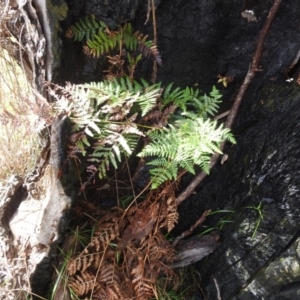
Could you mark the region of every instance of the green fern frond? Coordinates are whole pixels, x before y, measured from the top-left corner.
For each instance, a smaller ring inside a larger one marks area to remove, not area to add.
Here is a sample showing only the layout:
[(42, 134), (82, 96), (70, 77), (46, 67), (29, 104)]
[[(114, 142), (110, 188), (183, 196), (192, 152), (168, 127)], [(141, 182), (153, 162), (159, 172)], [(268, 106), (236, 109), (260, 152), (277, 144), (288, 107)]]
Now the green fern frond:
[(130, 23), (128, 23), (124, 25), (121, 30), (121, 37), (125, 46), (129, 51), (133, 52), (137, 50), (138, 46), (138, 40), (133, 31), (132, 27)]
[[(187, 88), (183, 90), (169, 85), (162, 91), (160, 83), (152, 85), (143, 80), (139, 82), (133, 81), (126, 77), (98, 83), (91, 83), (72, 86), (65, 89), (61, 88), (62, 96), (59, 100), (63, 108), (69, 115), (74, 124), (73, 129), (74, 133), (80, 133), (81, 137), (77, 143), (77, 148), (93, 165), (97, 165), (100, 178), (105, 177), (110, 167), (117, 168), (123, 156), (129, 156), (136, 147), (139, 137), (146, 135), (151, 140), (137, 156), (143, 157), (148, 156), (154, 159), (149, 163), (152, 184), (152, 188), (156, 188), (167, 180), (176, 180), (179, 167), (191, 173), (195, 173), (194, 166), (198, 166), (208, 173), (211, 155), (217, 152), (221, 153), (220, 144), (226, 140), (236, 143), (229, 129), (219, 126), (217, 122), (209, 119), (208, 115), (214, 113), (220, 100), (220, 95), (214, 87), (209, 96), (201, 96), (199, 90)], [(176, 120), (160, 128), (153, 128), (146, 132), (142, 130), (143, 126), (136, 124), (139, 117), (146, 121), (148, 116), (159, 116), (166, 119), (178, 107)], [(93, 149), (93, 153), (86, 154), (87, 148)], [(194, 107), (194, 112), (187, 110)], [(155, 109), (160, 111), (155, 114)]]
[[(194, 161), (190, 159), (185, 159), (183, 160), (182, 160), (178, 163), (179, 167), (180, 167), (185, 170), (192, 174), (195, 174), (194, 163)], [(199, 163), (198, 165), (200, 165)]]
[(88, 46), (90, 50), (90, 54), (95, 57), (99, 57), (100, 56), (108, 53), (112, 50), (115, 49), (120, 42), (119, 37), (120, 39), (119, 35), (112, 35), (114, 36), (109, 35), (104, 31), (100, 31), (98, 34), (94, 35), (93, 39), (89, 39), (87, 42), (87, 46)]
[(183, 90), (179, 88), (172, 89), (173, 84), (169, 84), (164, 90), (162, 97), (162, 102), (164, 106), (165, 106), (171, 103), (177, 106), (181, 111), (186, 112), (188, 111), (189, 114), (195, 113), (199, 117), (207, 118), (210, 115), (215, 115), (218, 110), (221, 96), (217, 89), (214, 86), (209, 96), (208, 97), (205, 93), (202, 97), (199, 90), (187, 87), (187, 88)]
[(106, 27), (105, 23), (100, 21), (96, 21), (95, 17), (96, 16), (92, 15), (91, 16), (87, 16), (83, 19), (80, 19), (75, 25), (71, 26), (70, 31), (72, 32), (68, 33), (72, 36), (74, 36), (74, 40), (76, 41), (80, 41), (84, 39), (89, 40), (89, 39), (93, 39), (95, 35), (104, 30)]
[[(164, 178), (170, 179), (170, 172), (168, 172), (166, 176), (165, 170), (169, 170), (169, 165), (172, 164), (174, 171), (175, 165), (177, 169), (180, 167), (194, 174), (194, 165), (201, 167), (205, 172), (209, 173), (210, 156), (216, 152), (222, 153), (219, 147), (220, 143), (227, 139), (234, 141), (233, 137), (229, 134), (229, 130), (217, 125), (217, 121), (206, 120), (199, 118), (183, 118), (176, 121), (174, 126), (170, 125), (162, 130), (157, 130), (149, 133), (149, 137), (151, 138), (151, 142), (137, 155), (142, 157), (147, 156), (154, 156), (159, 157), (149, 164), (153, 167), (150, 173), (156, 176), (161, 172), (165, 175), (159, 177), (159, 183)], [(155, 183), (156, 186), (156, 178), (151, 178)], [(166, 165), (162, 165), (165, 161)]]
[[(128, 23), (113, 32), (109, 30), (105, 23), (96, 21), (93, 15), (80, 20), (70, 28), (67, 35), (74, 38), (77, 42), (86, 39), (87, 43), (87, 48), (84, 49), (86, 53), (95, 57), (98, 57), (109, 53), (113, 50), (119, 50), (124, 47), (130, 52), (139, 51), (145, 58), (154, 58), (158, 64), (161, 64), (161, 57), (157, 48), (154, 42), (146, 39), (149, 37), (139, 32), (134, 33), (131, 24)], [(135, 61), (140, 61), (140, 58)]]
[(128, 157), (136, 147), (138, 139), (138, 136), (133, 134), (123, 134), (117, 133), (113, 131), (107, 130), (106, 135), (102, 137), (101, 142), (97, 142), (93, 144), (94, 152), (89, 155), (88, 161), (98, 164), (99, 175), (100, 179), (106, 177), (107, 172), (110, 168), (111, 164), (116, 170), (118, 167), (118, 163), (120, 163), (122, 154)]
[[(134, 112), (132, 109), (133, 104), (137, 105), (143, 116), (156, 105), (157, 100), (160, 96), (161, 92), (160, 84), (156, 84), (152, 86), (147, 86), (143, 80), (141, 84), (135, 81), (131, 81), (127, 78), (121, 78), (120, 80), (116, 79), (111, 81), (105, 81), (98, 83), (92, 83), (81, 85), (79, 85), (79, 90), (76, 90), (74, 94), (78, 99), (88, 99), (88, 105), (85, 103), (80, 103), (81, 108), (77, 107), (76, 112), (81, 111), (87, 113), (90, 111), (95, 111), (96, 107), (99, 115), (104, 115), (105, 113), (107, 119), (112, 116), (112, 114), (123, 110), (124, 116)], [(91, 99), (94, 99), (94, 105), (91, 100)], [(99, 105), (102, 108), (99, 110)], [(83, 89), (84, 93), (81, 93)]]
[(122, 155), (129, 156), (136, 147), (139, 137), (145, 134), (137, 128), (136, 119), (138, 115), (144, 115), (155, 106), (161, 92), (160, 84), (150, 86), (144, 81), (138, 83), (127, 78), (123, 78), (119, 80), (105, 81), (98, 83), (91, 83), (78, 85), (68, 92), (73, 96), (69, 99), (62, 97), (61, 102), (61, 106), (66, 108), (74, 124), (73, 129), (73, 133), (82, 132), (84, 137), (88, 136), (93, 142), (90, 143), (86, 138), (78, 141), (77, 149), (86, 155), (86, 147), (93, 148), (93, 153), (88, 155), (88, 161), (98, 166), (99, 174), (101, 178), (105, 177), (110, 166), (117, 168), (118, 164), (121, 160)]
[(178, 164), (173, 161), (167, 159), (162, 157), (160, 157), (148, 163), (152, 168), (150, 168), (151, 182), (151, 188), (154, 189), (158, 187), (164, 182), (168, 180), (175, 180), (177, 176), (178, 170)]

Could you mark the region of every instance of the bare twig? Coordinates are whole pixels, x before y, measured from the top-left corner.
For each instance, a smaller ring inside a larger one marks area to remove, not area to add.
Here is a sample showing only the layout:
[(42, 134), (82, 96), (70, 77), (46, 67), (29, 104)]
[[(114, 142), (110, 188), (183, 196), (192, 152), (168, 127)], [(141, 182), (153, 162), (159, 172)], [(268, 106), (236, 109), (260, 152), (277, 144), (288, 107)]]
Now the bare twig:
[(218, 120), (223, 118), (229, 115), (230, 111), (230, 110), (227, 111), (218, 115), (214, 117), (214, 120)]
[(175, 248), (179, 241), (188, 236), (201, 224), (206, 220), (206, 216), (212, 211), (210, 210), (206, 210), (196, 222), (187, 230), (182, 233), (173, 241), (172, 246)]
[[(231, 128), (237, 114), (238, 109), (240, 105), (246, 91), (248, 87), (252, 81), (256, 72), (260, 71), (259, 66), (263, 50), (263, 46), (273, 20), (278, 10), (282, 0), (275, 0), (273, 5), (270, 10), (259, 36), (255, 53), (253, 57), (251, 66), (248, 71), (244, 80), (235, 99), (232, 107), (225, 123), (225, 127)], [(195, 189), (202, 181), (208, 174), (204, 172), (200, 172), (189, 185), (176, 199), (176, 204), (179, 205), (191, 195)], [(217, 162), (220, 155), (221, 154), (217, 153), (212, 156), (210, 166), (210, 170), (214, 167)], [(223, 151), (225, 143), (221, 143), (220, 150)]]
[[(152, 19), (153, 21), (153, 40), (155, 45), (157, 45), (157, 34), (156, 17), (156, 12), (155, 7), (154, 0), (151, 0)], [(157, 72), (157, 63), (155, 59), (153, 62), (153, 68), (151, 77), (151, 81), (154, 83), (156, 82)]]
[(216, 279), (214, 276), (213, 279), (216, 287), (217, 293), (217, 300), (221, 300), (220, 290)]

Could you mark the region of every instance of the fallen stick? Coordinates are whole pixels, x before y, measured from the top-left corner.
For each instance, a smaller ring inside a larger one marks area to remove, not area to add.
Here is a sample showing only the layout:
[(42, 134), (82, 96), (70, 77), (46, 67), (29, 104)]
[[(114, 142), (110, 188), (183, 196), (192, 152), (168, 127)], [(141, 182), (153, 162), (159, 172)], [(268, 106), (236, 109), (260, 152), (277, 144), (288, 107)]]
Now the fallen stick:
[[(263, 50), (263, 46), (271, 25), (276, 14), (282, 1), (283, 0), (275, 0), (270, 10), (259, 36), (255, 53), (253, 57), (252, 62), (244, 80), (235, 99), (232, 107), (225, 123), (225, 127), (231, 128), (237, 114), (237, 112), (242, 100), (247, 89), (255, 75), (256, 72), (260, 71), (259, 66)], [(200, 183), (208, 174), (202, 171), (198, 174), (183, 192), (176, 198), (176, 202), (177, 206), (179, 205), (189, 197)], [(211, 170), (217, 162), (220, 155), (219, 153), (215, 153), (211, 158), (210, 167)], [(220, 150), (223, 151), (224, 150), (225, 142), (220, 145)]]
[(200, 217), (190, 228), (183, 232), (177, 237), (175, 239), (172, 244), (173, 248), (174, 246), (175, 248), (179, 241), (188, 236), (201, 224), (205, 221), (207, 216), (211, 211), (212, 210), (205, 210)]

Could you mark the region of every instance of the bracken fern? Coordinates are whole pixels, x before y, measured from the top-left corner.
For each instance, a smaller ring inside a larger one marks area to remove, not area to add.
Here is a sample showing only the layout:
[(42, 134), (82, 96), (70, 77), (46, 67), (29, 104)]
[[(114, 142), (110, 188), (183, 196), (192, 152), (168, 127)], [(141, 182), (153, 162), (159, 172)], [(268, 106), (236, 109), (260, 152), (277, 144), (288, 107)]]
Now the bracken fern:
[[(120, 26), (115, 30), (110, 30), (104, 22), (98, 21), (95, 20), (95, 16), (92, 15), (80, 20), (68, 29), (66, 35), (69, 38), (74, 38), (75, 41), (81, 41), (85, 39), (87, 45), (83, 47), (86, 54), (96, 57), (103, 55), (108, 55), (113, 50), (119, 50), (119, 51), (125, 47), (131, 53), (138, 51), (148, 58), (153, 57), (159, 65), (161, 62), (161, 58), (157, 47), (153, 41), (148, 40), (148, 36), (138, 32), (134, 32), (130, 23)], [(132, 60), (132, 57), (128, 58)]]
[(108, 81), (71, 86), (64, 88), (54, 88), (52, 94), (62, 93), (57, 102), (57, 105), (60, 110), (65, 110), (71, 118), (73, 122), (73, 133), (77, 134), (76, 147), (83, 155), (86, 155), (86, 148), (93, 149), (93, 152), (88, 154), (87, 160), (92, 163), (97, 165), (100, 178), (105, 177), (110, 165), (113, 165), (116, 169), (121, 161), (121, 155), (129, 156), (132, 152), (136, 145), (139, 137), (144, 135), (135, 122), (139, 114), (143, 116), (156, 105), (156, 100), (160, 97), (161, 91), (160, 84), (149, 86), (144, 80), (140, 84), (123, 78), (120, 80)]
[[(219, 146), (226, 139), (233, 143), (235, 141), (229, 130), (218, 125), (216, 121), (212, 121), (208, 116), (214, 114), (217, 110), (221, 97), (215, 87), (209, 95), (200, 95), (200, 91), (189, 88), (182, 90), (178, 88), (172, 89), (172, 85), (168, 85), (163, 91), (160, 83), (150, 85), (145, 81), (138, 82), (132, 81), (127, 78), (123, 78), (110, 81), (75, 85), (60, 89), (62, 95), (57, 102), (61, 109), (66, 110), (74, 123), (73, 130), (77, 137), (76, 142), (76, 148), (86, 155), (86, 149), (93, 149), (92, 153), (88, 153), (87, 161), (95, 166), (99, 173), (100, 178), (105, 177), (110, 166), (117, 168), (122, 159), (122, 155), (129, 156), (135, 148), (140, 137), (147, 136), (150, 141), (138, 155), (139, 157), (151, 156), (149, 163), (152, 183), (152, 188), (156, 188), (167, 180), (176, 180), (179, 169), (183, 169), (191, 173), (195, 173), (194, 166), (199, 166), (208, 174), (209, 170), (210, 156), (216, 152), (221, 152)], [(154, 125), (150, 122), (156, 116), (165, 118), (164, 123)]]
[(233, 143), (235, 142), (233, 137), (230, 133), (228, 129), (224, 129), (222, 125), (218, 127), (216, 122), (209, 119), (205, 120), (201, 117), (187, 117), (176, 121), (173, 126), (170, 124), (161, 130), (157, 130), (147, 133), (151, 139), (151, 143), (144, 148), (139, 155), (140, 157), (151, 156), (155, 158), (147, 164), (151, 166), (150, 173), (152, 176), (152, 188), (156, 188), (162, 184), (165, 180), (175, 180), (177, 177), (178, 169), (181, 168), (195, 175), (194, 165), (201, 167), (207, 173), (209, 173), (210, 156), (216, 152), (221, 153), (219, 146), (220, 143), (227, 139)]

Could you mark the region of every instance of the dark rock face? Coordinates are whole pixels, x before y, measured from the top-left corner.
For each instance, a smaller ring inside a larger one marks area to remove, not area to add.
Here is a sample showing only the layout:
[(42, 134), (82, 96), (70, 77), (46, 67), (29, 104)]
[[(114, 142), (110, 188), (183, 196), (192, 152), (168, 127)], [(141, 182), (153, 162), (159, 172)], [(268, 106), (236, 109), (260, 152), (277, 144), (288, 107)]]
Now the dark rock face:
[[(203, 263), (198, 264), (204, 286), (207, 290), (207, 299), (217, 299), (217, 291), (213, 276), (216, 280), (223, 299), (295, 299), (299, 298), (299, 220), (299, 156), (300, 96), (298, 84), (286, 82), (286, 73), (300, 49), (299, 23), (298, 19), (299, 3), (294, 1), (286, 1), (281, 7), (275, 19), (267, 39), (261, 63), (263, 71), (257, 74), (246, 95), (233, 130), (237, 138), (237, 146), (228, 147), (226, 152), (229, 156), (228, 161), (222, 166), (217, 167), (201, 185), (197, 194), (180, 208), (181, 220), (177, 230), (181, 231), (193, 223), (206, 208), (219, 209), (231, 209), (235, 211), (232, 218), (235, 223), (224, 230), (222, 245)], [(271, 3), (260, 1), (260, 14), (256, 16), (259, 22), (249, 23), (241, 17), (242, 1), (238, 3), (230, 1), (201, 2), (198, 6), (196, 2), (181, 3), (178, 9), (171, 5), (171, 1), (164, 1), (160, 7), (165, 15), (160, 21), (164, 24), (169, 17), (172, 21), (177, 17), (182, 23), (172, 23), (160, 30), (160, 43), (169, 49), (163, 55), (164, 65), (158, 76), (167, 81), (174, 81), (180, 85), (191, 84), (196, 81), (203, 89), (207, 89), (214, 83), (216, 74), (234, 77), (234, 83), (224, 91), (225, 101), (231, 101), (248, 68), (255, 49), (257, 39)], [(186, 21), (191, 15), (198, 29), (189, 33), (183, 33)], [(263, 218), (260, 222), (257, 208), (260, 204)], [(298, 76), (300, 70), (296, 68), (294, 74)], [(196, 56), (196, 47), (200, 55)], [(189, 72), (184, 69), (186, 63)], [(169, 4), (169, 14), (166, 8)]]
[[(225, 166), (217, 168), (198, 194), (184, 209), (185, 215), (191, 205), (198, 207), (208, 206), (214, 209), (232, 208), (235, 212), (232, 219), (235, 223), (224, 230), (221, 246), (211, 255), (210, 259), (198, 267), (208, 287), (208, 299), (214, 299), (216, 292), (215, 284), (210, 278), (215, 277), (221, 291), (222, 299), (274, 299), (295, 299), (299, 289), (293, 292), (294, 298), (278, 297), (278, 292), (298, 280), (300, 275), (299, 268), (300, 261), (299, 234), (300, 211), (299, 200), (299, 137), (300, 115), (299, 104), (300, 98), (298, 86), (273, 87), (276, 92), (272, 97), (283, 100), (279, 92), (290, 95), (272, 111), (265, 110), (266, 116), (248, 127), (247, 133), (238, 139), (238, 146), (234, 147), (228, 152), (229, 159)], [(263, 218), (259, 224), (259, 212), (253, 208), (260, 205)], [(266, 90), (271, 87), (265, 86), (262, 90)], [(262, 92), (257, 95), (258, 100), (261, 96)]]
[[(111, 28), (115, 28), (119, 25), (132, 20), (135, 18), (137, 11), (145, 16), (148, 9), (148, 1), (140, 0), (115, 0), (111, 1), (103, 0), (79, 0), (81, 1), (65, 0), (69, 8), (68, 16), (62, 23), (62, 28), (64, 32), (72, 25), (80, 19), (86, 16), (93, 15), (99, 20), (103, 21)], [(105, 60), (88, 57), (82, 52), (82, 44), (72, 40), (68, 40), (62, 36), (63, 42), (63, 51), (61, 67), (61, 72), (57, 75), (56, 81), (64, 83), (66, 81), (70, 81), (74, 83), (78, 83), (102, 80), (102, 72), (105, 68)], [(155, 0), (155, 4), (157, 7), (161, 0)]]
[[(300, 86), (295, 82), (300, 70), (298, 62), (291, 73), (289, 68), (295, 60), (300, 49), (299, 13), (300, 4), (299, 0), (285, 0), (282, 4), (269, 32), (261, 61), (261, 72), (257, 73), (246, 94), (233, 129), (237, 139), (237, 146), (228, 146), (226, 153), (230, 156), (225, 164), (214, 169), (211, 174), (200, 186), (196, 195), (180, 207), (181, 217), (177, 230), (179, 232), (188, 227), (201, 215), (204, 209), (230, 209), (235, 211), (231, 218), (235, 223), (226, 227), (221, 238), (223, 243), (207, 260), (198, 264), (202, 280), (202, 285), (208, 299), (217, 299), (217, 289), (213, 277), (215, 278), (223, 300), (234, 299), (298, 299), (300, 287), (300, 255), (299, 236), (300, 208), (299, 201), (300, 177), (299, 173), (300, 109)], [(206, 0), (202, 1), (162, 0), (156, 11), (158, 36), (158, 45), (162, 55), (163, 64), (158, 73), (158, 79), (166, 83), (173, 81), (176, 85), (183, 86), (196, 84), (207, 93), (216, 82), (218, 74), (233, 77), (234, 81), (225, 89), (218, 85), (224, 95), (224, 109), (230, 107), (234, 97), (249, 67), (259, 34), (273, 1), (218, 0), (214, 1)], [(145, 7), (138, 6), (138, 1), (110, 1), (109, 7), (105, 1), (72, 2), (73, 19), (91, 12), (108, 21), (111, 26), (136, 16), (135, 27), (144, 33), (152, 31), (151, 23), (144, 27), (145, 17)], [(72, 77), (75, 73), (70, 61), (76, 66), (78, 75), (75, 80), (95, 80), (101, 77), (101, 65), (82, 57), (79, 47), (74, 53), (74, 46), (66, 45), (72, 55), (70, 60), (66, 60), (66, 74)], [(255, 18), (252, 22), (240, 15), (245, 9), (253, 10)], [(144, 62), (138, 74), (146, 74), (148, 65)], [(294, 82), (286, 83), (287, 75), (294, 76)], [(259, 206), (264, 219), (259, 219)], [(218, 216), (210, 221), (212, 227)], [(83, 63), (76, 59), (77, 55), (83, 59)]]

